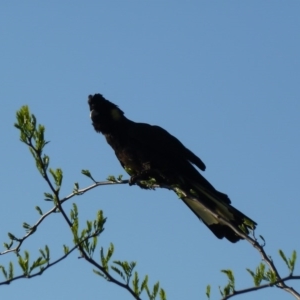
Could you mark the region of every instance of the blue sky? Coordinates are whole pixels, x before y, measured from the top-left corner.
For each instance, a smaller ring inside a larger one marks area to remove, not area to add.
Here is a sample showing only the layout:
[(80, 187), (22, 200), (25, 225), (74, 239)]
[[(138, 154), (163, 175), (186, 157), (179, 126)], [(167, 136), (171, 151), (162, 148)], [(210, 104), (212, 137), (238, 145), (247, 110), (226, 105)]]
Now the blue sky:
[[(65, 173), (61, 196), (68, 195), (77, 181), (82, 188), (91, 182), (81, 174), (81, 169), (89, 169), (97, 181), (105, 180), (108, 175), (125, 174), (103, 137), (92, 130), (86, 96), (99, 92), (120, 106), (128, 118), (162, 126), (178, 138), (204, 161), (207, 167), (204, 175), (217, 189), (228, 194), (234, 206), (258, 222), (257, 235), (263, 235), (267, 242), (266, 249), (273, 259), (282, 275), (287, 275), (287, 270), (278, 255), (278, 249), (282, 249), (289, 255), (294, 249), (300, 251), (299, 234), (299, 176), (300, 55), (299, 21), (300, 5), (298, 1), (94, 1), (72, 3), (68, 1), (32, 2), (11, 1), (0, 5), (1, 61), (1, 153), (0, 186), (1, 190), (0, 215), (0, 240), (6, 243), (8, 230), (18, 236), (23, 236), (22, 222), (34, 223), (39, 217), (34, 208), (38, 204), (45, 212), (52, 206), (43, 200), (43, 193), (49, 190), (39, 175), (29, 152), (19, 141), (18, 131), (14, 129), (15, 113), (22, 105), (27, 104), (40, 122), (46, 126), (46, 139), (51, 141), (45, 150), (51, 159), (51, 168), (61, 167)], [(125, 185), (100, 187), (81, 197), (75, 198), (66, 205), (67, 212), (74, 200), (79, 207), (81, 221), (94, 218), (97, 210), (102, 209), (107, 219), (106, 228), (99, 241), (105, 249), (112, 241), (116, 248), (114, 259), (138, 261), (137, 269), (141, 275), (149, 274), (151, 284), (159, 280), (169, 299), (205, 299), (205, 286), (212, 284), (212, 299), (219, 299), (218, 286), (226, 284), (226, 279), (219, 270), (231, 268), (237, 277), (236, 288), (240, 289), (252, 286), (252, 281), (245, 268), (254, 268), (261, 262), (258, 253), (245, 242), (232, 244), (225, 240), (219, 240), (179, 201), (174, 193), (165, 190), (147, 191)], [(93, 274), (92, 268), (75, 254), (38, 278), (18, 281), (0, 288), (3, 298), (16, 299), (132, 299), (128, 293)], [(62, 253), (62, 244), (71, 245), (72, 238), (61, 216), (57, 214), (46, 220), (36, 234), (22, 246), (36, 256), (40, 247), (48, 243), (54, 260)], [(241, 299), (291, 299), (290, 295), (274, 288), (239, 297)], [(6, 265), (10, 260), (16, 261), (14, 255), (1, 256), (0, 264)], [(300, 290), (300, 282), (289, 282), (294, 288)], [(295, 273), (300, 273), (299, 263)]]

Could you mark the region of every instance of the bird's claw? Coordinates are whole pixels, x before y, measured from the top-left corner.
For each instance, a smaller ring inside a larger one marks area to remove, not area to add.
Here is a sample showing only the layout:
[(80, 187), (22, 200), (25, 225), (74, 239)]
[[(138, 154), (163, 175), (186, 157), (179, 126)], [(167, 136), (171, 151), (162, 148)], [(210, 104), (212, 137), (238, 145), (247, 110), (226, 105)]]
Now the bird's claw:
[(136, 176), (131, 176), (129, 180), (129, 185), (131, 186), (137, 183), (138, 177), (139, 176), (134, 175)]
[(139, 186), (139, 181), (142, 180), (148, 180), (149, 178), (149, 173), (148, 171), (145, 171), (141, 172), (142, 173), (136, 175), (132, 175), (129, 180), (129, 185), (131, 186), (135, 184), (138, 184)]

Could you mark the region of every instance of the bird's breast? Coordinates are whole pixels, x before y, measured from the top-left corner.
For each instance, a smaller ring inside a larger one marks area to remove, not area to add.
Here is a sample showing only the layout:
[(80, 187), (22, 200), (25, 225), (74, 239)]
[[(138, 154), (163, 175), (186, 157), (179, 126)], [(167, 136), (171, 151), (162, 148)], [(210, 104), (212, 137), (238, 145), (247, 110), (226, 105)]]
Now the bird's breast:
[(142, 150), (129, 140), (124, 138), (124, 136), (119, 137), (119, 136), (110, 135), (106, 135), (106, 139), (109, 145), (113, 148), (118, 159), (123, 167), (129, 175), (133, 175), (138, 173), (145, 169), (145, 163), (147, 163), (147, 158), (142, 156), (143, 152)]

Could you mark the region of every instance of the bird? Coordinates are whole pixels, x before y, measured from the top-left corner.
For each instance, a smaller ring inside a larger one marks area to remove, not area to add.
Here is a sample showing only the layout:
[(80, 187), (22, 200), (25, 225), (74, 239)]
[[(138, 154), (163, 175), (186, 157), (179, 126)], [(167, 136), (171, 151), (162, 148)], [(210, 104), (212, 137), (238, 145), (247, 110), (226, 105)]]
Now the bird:
[(232, 227), (248, 235), (255, 230), (257, 223), (231, 205), (231, 201), (227, 195), (215, 189), (211, 183), (203, 177), (199, 170), (205, 171), (206, 167), (202, 160), (182, 144), (179, 140), (164, 129), (156, 125), (135, 122), (127, 118), (122, 110), (115, 104), (104, 98), (103, 94), (88, 95), (88, 102), (92, 124), (96, 132), (101, 133), (112, 148), (121, 165), (130, 176), (129, 185), (136, 184), (143, 188), (149, 188), (148, 182), (153, 182), (157, 185), (170, 187), (174, 190), (182, 191), (184, 195), (181, 199), (192, 211), (214, 234), (219, 239), (225, 238), (233, 243), (243, 239)]

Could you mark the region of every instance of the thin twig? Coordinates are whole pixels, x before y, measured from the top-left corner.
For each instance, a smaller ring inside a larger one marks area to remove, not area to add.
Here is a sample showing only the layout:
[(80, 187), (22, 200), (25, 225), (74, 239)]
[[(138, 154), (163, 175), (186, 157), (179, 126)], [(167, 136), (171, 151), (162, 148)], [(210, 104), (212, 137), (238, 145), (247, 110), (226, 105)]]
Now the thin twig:
[[(206, 210), (217, 219), (229, 227), (239, 236), (244, 239), (248, 242), (256, 249), (257, 249), (263, 259), (269, 267), (271, 271), (273, 271), (276, 276), (277, 280), (276, 282), (271, 284), (271, 286), (275, 285), (280, 288), (288, 292), (293, 295), (296, 299), (300, 299), (300, 294), (293, 289), (292, 287), (288, 287), (285, 283), (285, 279), (284, 281), (279, 274), (279, 273), (273, 262), (270, 258), (265, 252), (263, 248), (257, 241), (257, 240), (252, 238), (226, 220), (206, 206), (202, 203), (203, 206), (205, 206)], [(180, 189), (165, 185), (161, 187), (172, 190), (176, 193), (180, 192), (184, 197), (195, 201), (200, 201), (192, 195)], [(231, 295), (235, 295), (235, 293)], [(290, 277), (287, 278), (290, 279)]]
[[(222, 300), (226, 300), (237, 295), (246, 293), (255, 291), (276, 285), (281, 282), (285, 282), (291, 280), (299, 280), (300, 278), (300, 276), (289, 275), (289, 276), (283, 278), (274, 282), (275, 283), (270, 283), (262, 284), (262, 285), (235, 291), (231, 294), (221, 299)], [(298, 299), (300, 298), (295, 298)]]
[[(46, 267), (41, 267), (41, 270), (38, 272), (33, 274), (25, 275), (20, 275), (7, 280), (2, 282), (0, 282), (0, 285), (10, 284), (13, 281), (23, 278), (32, 278), (42, 274), (43, 273), (49, 268), (53, 266), (61, 261), (71, 254), (74, 250), (78, 248), (78, 245), (76, 245), (73, 247), (66, 253), (61, 257), (53, 262), (46, 265)], [(84, 243), (86, 240), (91, 238), (96, 235), (93, 234), (89, 236), (88, 236), (81, 241), (80, 242), (80, 243)]]
[[(6, 250), (2, 252), (0, 252), (0, 256), (11, 252), (15, 252), (18, 253), (23, 242), (36, 231), (37, 227), (51, 214), (55, 212), (56, 212), (59, 207), (60, 206), (56, 205), (40, 217), (40, 219), (31, 227), (32, 229), (26, 234), (21, 238), (17, 238), (18, 244), (14, 248)], [(111, 181), (96, 182), (96, 183), (92, 185), (82, 189), (80, 189), (76, 192), (74, 192), (60, 200), (60, 204), (62, 204), (68, 200), (74, 197), (74, 196), (81, 195), (92, 189), (96, 188), (96, 187), (104, 185), (121, 184), (125, 184), (129, 182), (128, 180), (122, 180), (117, 182)]]

